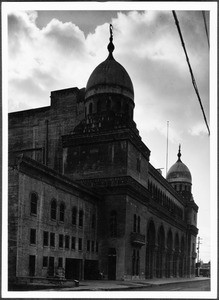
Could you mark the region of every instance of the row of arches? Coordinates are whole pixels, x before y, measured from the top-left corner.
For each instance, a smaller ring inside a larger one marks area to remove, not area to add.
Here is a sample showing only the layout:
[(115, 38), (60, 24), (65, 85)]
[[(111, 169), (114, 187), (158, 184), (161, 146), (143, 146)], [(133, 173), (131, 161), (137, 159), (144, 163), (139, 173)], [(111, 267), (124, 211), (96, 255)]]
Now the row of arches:
[(164, 194), (156, 185), (149, 181), (148, 184), (148, 189), (151, 193), (152, 197), (152, 199), (156, 200), (159, 204), (165, 207), (170, 212), (180, 218), (183, 219), (183, 210), (174, 203), (171, 199), (171, 198)]
[(98, 98), (98, 100), (91, 98), (85, 105), (85, 116), (92, 114), (99, 114), (106, 111), (113, 111), (117, 113), (121, 113), (131, 117), (133, 116), (133, 104), (131, 104), (129, 100), (124, 97), (115, 95), (112, 96), (108, 95), (104, 95)]
[(149, 223), (147, 230), (146, 253), (146, 278), (151, 278), (158, 277), (156, 278), (169, 277), (181, 277), (185, 276), (186, 272), (186, 251), (185, 238), (183, 234), (180, 239), (177, 231), (174, 235), (171, 229), (166, 233), (162, 224), (156, 233), (154, 222), (151, 220)]

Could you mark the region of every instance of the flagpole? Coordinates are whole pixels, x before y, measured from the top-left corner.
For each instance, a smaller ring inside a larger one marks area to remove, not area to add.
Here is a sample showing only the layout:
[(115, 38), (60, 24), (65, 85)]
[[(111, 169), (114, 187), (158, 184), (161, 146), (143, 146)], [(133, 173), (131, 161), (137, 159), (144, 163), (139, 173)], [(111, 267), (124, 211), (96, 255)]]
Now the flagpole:
[(166, 151), (166, 175), (167, 177), (168, 165), (168, 142), (169, 128), (169, 121), (167, 121), (167, 136)]

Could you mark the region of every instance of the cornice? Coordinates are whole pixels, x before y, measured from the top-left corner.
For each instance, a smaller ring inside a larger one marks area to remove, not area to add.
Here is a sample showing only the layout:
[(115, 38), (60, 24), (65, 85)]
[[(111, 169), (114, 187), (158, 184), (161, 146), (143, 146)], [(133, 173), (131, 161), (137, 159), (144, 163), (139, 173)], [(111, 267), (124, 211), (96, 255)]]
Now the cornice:
[(25, 155), (21, 155), (17, 158), (16, 165), (18, 171), (38, 180), (54, 186), (60, 188), (60, 189), (75, 195), (78, 196), (83, 195), (87, 198), (86, 199), (90, 198), (90, 200), (94, 201), (99, 200), (99, 195), (85, 188), (85, 187), (63, 175), (52, 169), (28, 157), (23, 156)]

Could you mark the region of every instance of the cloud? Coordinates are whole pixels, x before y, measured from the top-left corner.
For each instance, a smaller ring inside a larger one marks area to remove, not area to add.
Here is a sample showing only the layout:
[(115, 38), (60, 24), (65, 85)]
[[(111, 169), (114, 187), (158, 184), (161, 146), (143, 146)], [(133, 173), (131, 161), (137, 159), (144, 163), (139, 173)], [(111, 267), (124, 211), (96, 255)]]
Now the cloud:
[[(126, 13), (120, 12), (112, 20), (114, 31), (114, 43), (115, 47), (114, 56), (127, 70), (134, 84), (136, 106), (135, 111), (135, 116), (139, 121), (140, 129), (145, 132), (156, 130), (165, 135), (164, 129), (167, 119), (174, 126), (170, 135), (174, 141), (177, 134), (185, 132), (194, 135), (197, 131), (196, 127), (202, 118), (184, 55), (171, 11), (134, 11)], [(26, 82), (35, 89), (35, 95), (41, 95), (40, 104), (48, 103), (47, 95), (52, 90), (73, 86), (84, 87), (93, 69), (108, 56), (107, 46), (109, 41), (109, 24), (105, 23), (96, 27), (95, 31), (90, 33), (85, 37), (84, 33), (77, 25), (70, 22), (62, 22), (57, 19), (52, 19), (47, 25), (40, 29), (36, 26), (37, 12), (12, 12), (9, 16), (9, 97), (14, 101), (31, 102), (31, 98), (36, 103), (35, 98), (28, 88), (24, 91)], [(178, 15), (185, 38), (187, 42), (195, 75), (197, 75), (197, 83), (200, 88), (200, 93), (203, 97), (204, 106), (208, 114), (208, 51), (201, 51), (204, 45), (198, 12), (180, 12)], [(20, 97), (12, 98), (12, 92), (19, 93)], [(148, 123), (144, 122), (147, 117)], [(15, 104), (8, 107), (15, 107)]]
[(56, 19), (52, 19), (50, 23), (44, 28), (42, 30), (42, 34), (44, 37), (46, 41), (48, 39), (49, 43), (53, 42), (54, 44), (54, 48), (58, 47), (59, 49), (57, 50), (62, 51), (63, 55), (69, 54), (71, 55), (75, 54), (80, 53), (80, 55), (84, 52), (86, 52), (85, 46), (84, 44), (85, 38), (83, 33), (76, 25), (69, 22), (65, 23), (63, 23)]

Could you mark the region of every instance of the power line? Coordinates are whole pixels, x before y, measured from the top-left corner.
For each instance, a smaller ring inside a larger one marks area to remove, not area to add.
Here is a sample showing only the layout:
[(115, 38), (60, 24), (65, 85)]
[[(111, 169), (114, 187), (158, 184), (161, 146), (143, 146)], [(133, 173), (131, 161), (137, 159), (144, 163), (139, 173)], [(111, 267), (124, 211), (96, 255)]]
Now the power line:
[(202, 11), (202, 14), (204, 21), (205, 28), (206, 34), (207, 39), (209, 48), (210, 48), (209, 36), (208, 33), (207, 24), (205, 16), (205, 11)]
[(207, 126), (208, 132), (210, 136), (210, 131), (205, 114), (202, 104), (198, 89), (193, 73), (190, 63), (188, 55), (186, 49), (184, 41), (182, 35), (179, 23), (177, 17), (176, 13), (174, 10), (172, 11), (175, 21), (179, 34), (186, 58), (188, 65), (191, 76), (192, 82), (196, 93), (199, 101), (200, 106), (202, 111), (206, 126)]

